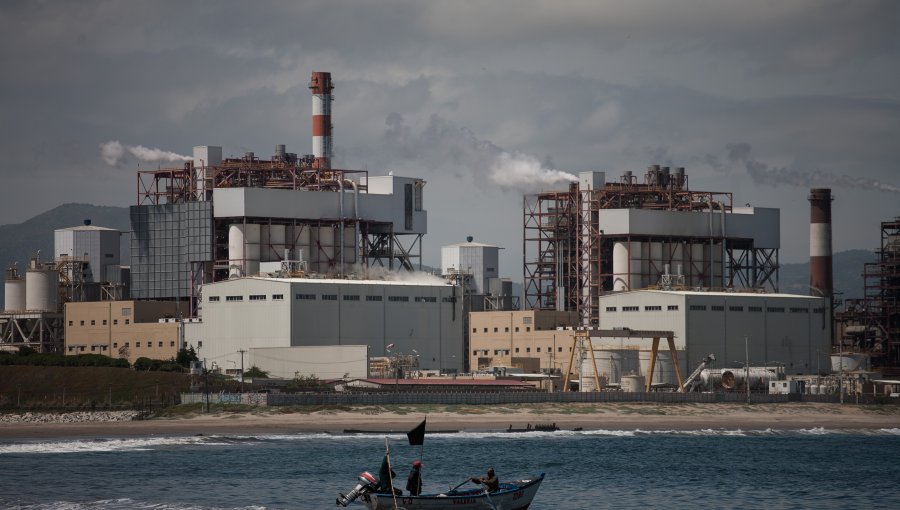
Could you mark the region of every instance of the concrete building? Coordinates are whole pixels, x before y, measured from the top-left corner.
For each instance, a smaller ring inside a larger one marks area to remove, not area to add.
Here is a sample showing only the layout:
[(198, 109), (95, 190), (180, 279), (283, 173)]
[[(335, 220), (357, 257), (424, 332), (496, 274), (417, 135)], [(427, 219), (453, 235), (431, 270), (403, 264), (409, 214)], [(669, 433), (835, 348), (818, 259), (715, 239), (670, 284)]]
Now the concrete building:
[(125, 358), (131, 363), (141, 357), (162, 360), (174, 359), (180, 347), (180, 317), (188, 311), (186, 303), (127, 300), (123, 301), (73, 302), (65, 304), (65, 355), (101, 354), (115, 358)]
[[(221, 367), (231, 367), (231, 363), (242, 364), (241, 352), (254, 349), (323, 346), (368, 346), (368, 357), (400, 355), (418, 356), (419, 368), (453, 372), (461, 371), (463, 361), (461, 292), (459, 288), (429, 276), (429, 281), (411, 282), (372, 280), (245, 277), (204, 285), (201, 318), (199, 322), (186, 324), (185, 341), (196, 348), (200, 357)], [(349, 370), (328, 367), (334, 360), (327, 353), (315, 362), (320, 366), (315, 375), (338, 372), (342, 375)]]
[[(682, 375), (686, 377), (702, 358), (714, 353), (717, 367), (742, 367), (748, 358), (751, 366), (784, 366), (784, 374), (810, 374), (829, 370), (830, 343), (824, 298), (798, 295), (727, 292), (665, 291), (648, 290), (607, 294), (600, 298), (602, 329), (659, 330), (673, 332)], [(595, 338), (591, 337), (600, 374), (609, 374), (609, 382), (618, 383), (621, 376), (630, 372), (646, 375), (652, 338)], [(665, 341), (661, 341), (660, 351), (662, 372), (654, 377), (654, 383), (675, 384), (674, 371)], [(590, 362), (589, 357), (582, 355), (584, 363)]]
[(484, 370), (493, 367), (516, 367), (527, 373), (565, 373), (572, 350), (574, 332), (570, 330), (557, 330), (579, 324), (577, 312), (530, 311), (506, 311), (472, 312), (469, 317), (470, 348), (468, 353), (470, 366), (472, 371)]
[[(58, 260), (73, 259), (86, 262), (83, 278), (84, 283), (96, 283), (110, 281), (107, 274), (108, 268), (113, 267), (113, 273), (117, 272), (121, 263), (120, 256), (120, 231), (114, 229), (92, 225), (87, 219), (84, 225), (54, 230), (54, 258)], [(74, 275), (68, 275), (71, 279)]]
[(467, 275), (467, 292), (474, 294), (489, 294), (489, 279), (499, 277), (499, 247), (481, 243), (474, 242), (472, 237), (468, 237), (467, 242), (443, 246), (441, 250), (441, 271), (444, 276), (449, 276), (455, 274), (462, 274)]

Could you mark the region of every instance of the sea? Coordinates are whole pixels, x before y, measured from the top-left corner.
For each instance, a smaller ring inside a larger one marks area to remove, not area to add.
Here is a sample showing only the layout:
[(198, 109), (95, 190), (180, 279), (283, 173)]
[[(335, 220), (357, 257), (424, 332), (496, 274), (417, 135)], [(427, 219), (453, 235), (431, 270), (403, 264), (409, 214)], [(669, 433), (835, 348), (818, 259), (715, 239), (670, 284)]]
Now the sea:
[[(387, 447), (401, 489), (413, 459), (423, 460), (424, 492), (442, 492), (493, 466), (501, 481), (547, 475), (531, 508), (538, 510), (613, 508), (716, 509), (747, 508), (784, 509), (900, 509), (900, 429), (838, 430), (815, 428), (806, 430), (585, 431), (452, 433), (427, 435), (423, 447), (409, 445), (405, 435), (288, 434), (284, 435), (215, 435), (35, 440), (12, 440), (0, 437), (0, 508), (30, 510), (154, 509), (159, 510), (255, 509), (334, 509), (336, 495), (354, 488), (359, 473), (370, 470), (376, 477)], [(355, 502), (349, 508), (364, 509)]]

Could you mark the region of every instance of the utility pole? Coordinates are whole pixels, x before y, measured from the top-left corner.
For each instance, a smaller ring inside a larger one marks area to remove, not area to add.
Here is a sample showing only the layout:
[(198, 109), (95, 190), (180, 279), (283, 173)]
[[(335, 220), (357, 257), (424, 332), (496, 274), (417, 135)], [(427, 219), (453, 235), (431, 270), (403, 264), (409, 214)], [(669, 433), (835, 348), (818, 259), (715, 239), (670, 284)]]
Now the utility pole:
[(749, 405), (751, 400), (750, 387), (750, 374), (749, 351), (749, 347), (748, 338), (745, 334), (745, 346), (746, 368), (746, 376), (747, 398), (747, 402)]
[(241, 383), (240, 390), (242, 394), (244, 391), (244, 353), (248, 351), (241, 349), (238, 351), (241, 355), (241, 364), (240, 383)]

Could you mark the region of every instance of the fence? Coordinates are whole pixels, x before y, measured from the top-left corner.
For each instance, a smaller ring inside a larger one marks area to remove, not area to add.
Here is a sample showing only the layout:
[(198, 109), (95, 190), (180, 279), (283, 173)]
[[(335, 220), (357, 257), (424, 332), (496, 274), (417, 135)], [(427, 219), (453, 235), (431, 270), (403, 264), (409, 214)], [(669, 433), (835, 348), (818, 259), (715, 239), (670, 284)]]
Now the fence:
[[(246, 393), (242, 394), (216, 393), (209, 394), (209, 404), (236, 404), (270, 406), (379, 405), (437, 404), (442, 405), (492, 405), (542, 403), (614, 403), (618, 402), (677, 403), (718, 403), (727, 402), (740, 403), (747, 402), (747, 395), (740, 393), (613, 392), (562, 392), (554, 393), (532, 392), (399, 392), (395, 393)], [(749, 398), (751, 403), (817, 402), (824, 403), (839, 403), (838, 395), (774, 395), (752, 393)], [(869, 395), (845, 395), (844, 402), (848, 404), (865, 404), (884, 403), (885, 399)], [(182, 403), (206, 403), (207, 394), (187, 393), (181, 396)]]

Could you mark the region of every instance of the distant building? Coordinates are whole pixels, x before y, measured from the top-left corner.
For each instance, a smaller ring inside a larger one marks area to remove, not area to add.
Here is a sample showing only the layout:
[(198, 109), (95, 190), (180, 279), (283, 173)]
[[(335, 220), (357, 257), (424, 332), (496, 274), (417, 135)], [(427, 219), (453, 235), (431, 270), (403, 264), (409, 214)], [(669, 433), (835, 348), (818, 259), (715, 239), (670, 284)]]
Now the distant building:
[(115, 358), (125, 358), (131, 363), (141, 357), (163, 360), (175, 358), (180, 347), (179, 317), (188, 312), (187, 303), (145, 301), (128, 301), (71, 302), (65, 304), (65, 355), (101, 354)]
[(578, 316), (576, 312), (530, 311), (504, 311), (474, 312), (470, 314), (469, 335), (470, 339), (469, 362), (472, 371), (482, 371), (495, 367), (518, 367), (526, 373), (554, 373), (565, 374), (572, 350), (574, 331), (556, 329), (578, 325)]

